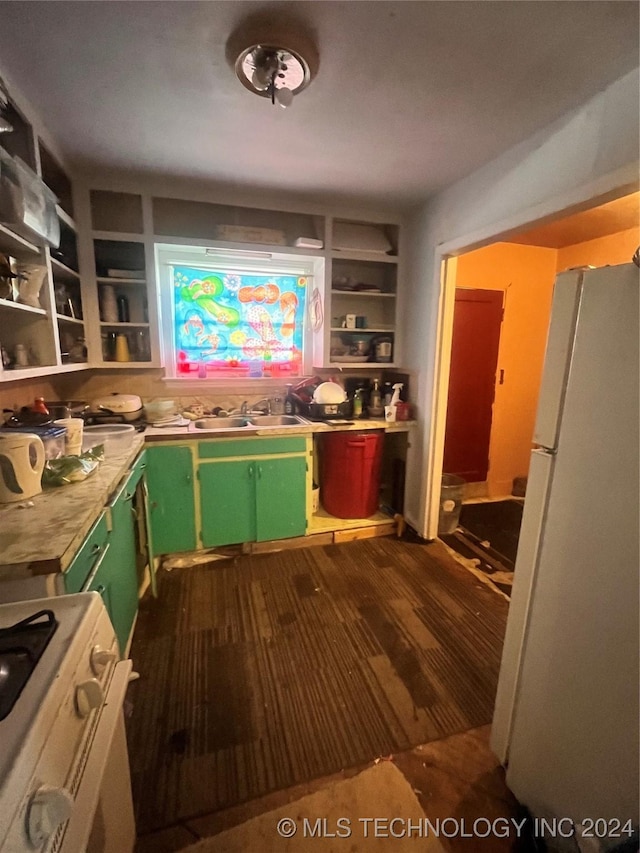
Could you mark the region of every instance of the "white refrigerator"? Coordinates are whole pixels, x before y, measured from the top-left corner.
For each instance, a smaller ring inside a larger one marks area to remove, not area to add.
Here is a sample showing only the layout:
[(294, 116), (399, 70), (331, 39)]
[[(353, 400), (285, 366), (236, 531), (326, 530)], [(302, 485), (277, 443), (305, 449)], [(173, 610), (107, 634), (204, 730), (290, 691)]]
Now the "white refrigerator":
[(638, 267), (627, 265), (561, 273), (556, 281), (530, 469), (491, 736), (492, 749), (507, 767), (506, 783), (535, 816), (569, 817), (577, 823), (597, 818), (638, 821), (639, 637), (639, 273)]

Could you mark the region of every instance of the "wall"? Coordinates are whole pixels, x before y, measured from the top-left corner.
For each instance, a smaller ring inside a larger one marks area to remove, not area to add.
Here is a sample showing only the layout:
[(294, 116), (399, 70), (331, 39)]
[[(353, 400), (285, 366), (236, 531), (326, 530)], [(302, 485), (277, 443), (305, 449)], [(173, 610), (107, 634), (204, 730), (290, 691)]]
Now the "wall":
[(485, 245), (531, 225), (589, 206), (635, 190), (638, 182), (638, 70), (624, 76), (583, 105), (446, 190), (415, 211), (409, 223), (408, 244), (411, 250), (403, 319), (405, 331), (405, 367), (418, 373), (417, 405), (421, 423), (411, 441), (405, 513), (410, 523), (427, 539), (436, 535), (445, 419), (454, 288), (441, 288), (441, 258)]
[(490, 445), (490, 465), (487, 479), (489, 497), (502, 496), (511, 494), (513, 477), (527, 474), (548, 327), (553, 286), (556, 269), (556, 250), (506, 243), (498, 243), (463, 255), (457, 259), (456, 287), (506, 291), (504, 316), (500, 339), (497, 370), (504, 370), (504, 385), (497, 384), (493, 412)]
[(633, 254), (640, 242), (640, 232), (638, 228), (633, 228), (621, 232), (559, 249), (557, 253), (557, 272), (576, 266), (589, 265), (597, 267), (607, 265), (616, 265), (630, 262)]

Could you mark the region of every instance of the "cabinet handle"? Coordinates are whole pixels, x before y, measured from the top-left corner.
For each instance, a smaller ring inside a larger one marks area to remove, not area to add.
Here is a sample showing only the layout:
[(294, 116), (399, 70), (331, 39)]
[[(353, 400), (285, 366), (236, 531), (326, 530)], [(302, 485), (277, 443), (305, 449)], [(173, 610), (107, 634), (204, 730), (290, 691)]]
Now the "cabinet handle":
[(254, 472), (253, 467), (254, 469), (253, 463), (249, 463), (251, 464), (248, 467), (248, 477), (251, 478), (253, 477)]
[(258, 464), (257, 469), (258, 478), (261, 478), (262, 476), (262, 466)]
[(124, 500), (127, 501), (131, 501), (133, 498), (135, 493), (126, 493)]
[(90, 553), (91, 556), (95, 556), (99, 554), (102, 549), (102, 545), (98, 543), (97, 543), (93, 545), (93, 546)]
[(102, 595), (105, 591), (105, 589), (104, 585), (100, 584), (96, 589), (97, 592), (102, 596)]

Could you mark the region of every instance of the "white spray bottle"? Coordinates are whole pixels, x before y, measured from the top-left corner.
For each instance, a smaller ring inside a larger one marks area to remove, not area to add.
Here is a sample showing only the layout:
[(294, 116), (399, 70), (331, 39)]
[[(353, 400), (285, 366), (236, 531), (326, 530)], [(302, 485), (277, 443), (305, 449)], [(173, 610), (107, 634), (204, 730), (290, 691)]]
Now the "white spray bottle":
[(385, 406), (385, 420), (388, 422), (396, 422), (396, 405), (399, 401), (400, 397), (400, 392), (403, 387), (403, 383), (395, 383), (393, 386), (393, 393), (389, 405)]

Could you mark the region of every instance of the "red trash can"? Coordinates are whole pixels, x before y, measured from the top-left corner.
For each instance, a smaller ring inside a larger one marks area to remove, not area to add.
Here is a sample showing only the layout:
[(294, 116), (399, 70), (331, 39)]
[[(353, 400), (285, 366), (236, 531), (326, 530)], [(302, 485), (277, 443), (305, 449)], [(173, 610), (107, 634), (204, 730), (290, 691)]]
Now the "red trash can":
[(378, 508), (379, 499), (380, 475), (384, 437), (384, 430), (370, 431), (339, 431), (321, 434), (321, 470), (320, 499), (325, 511), (339, 518), (365, 518), (375, 514)]

